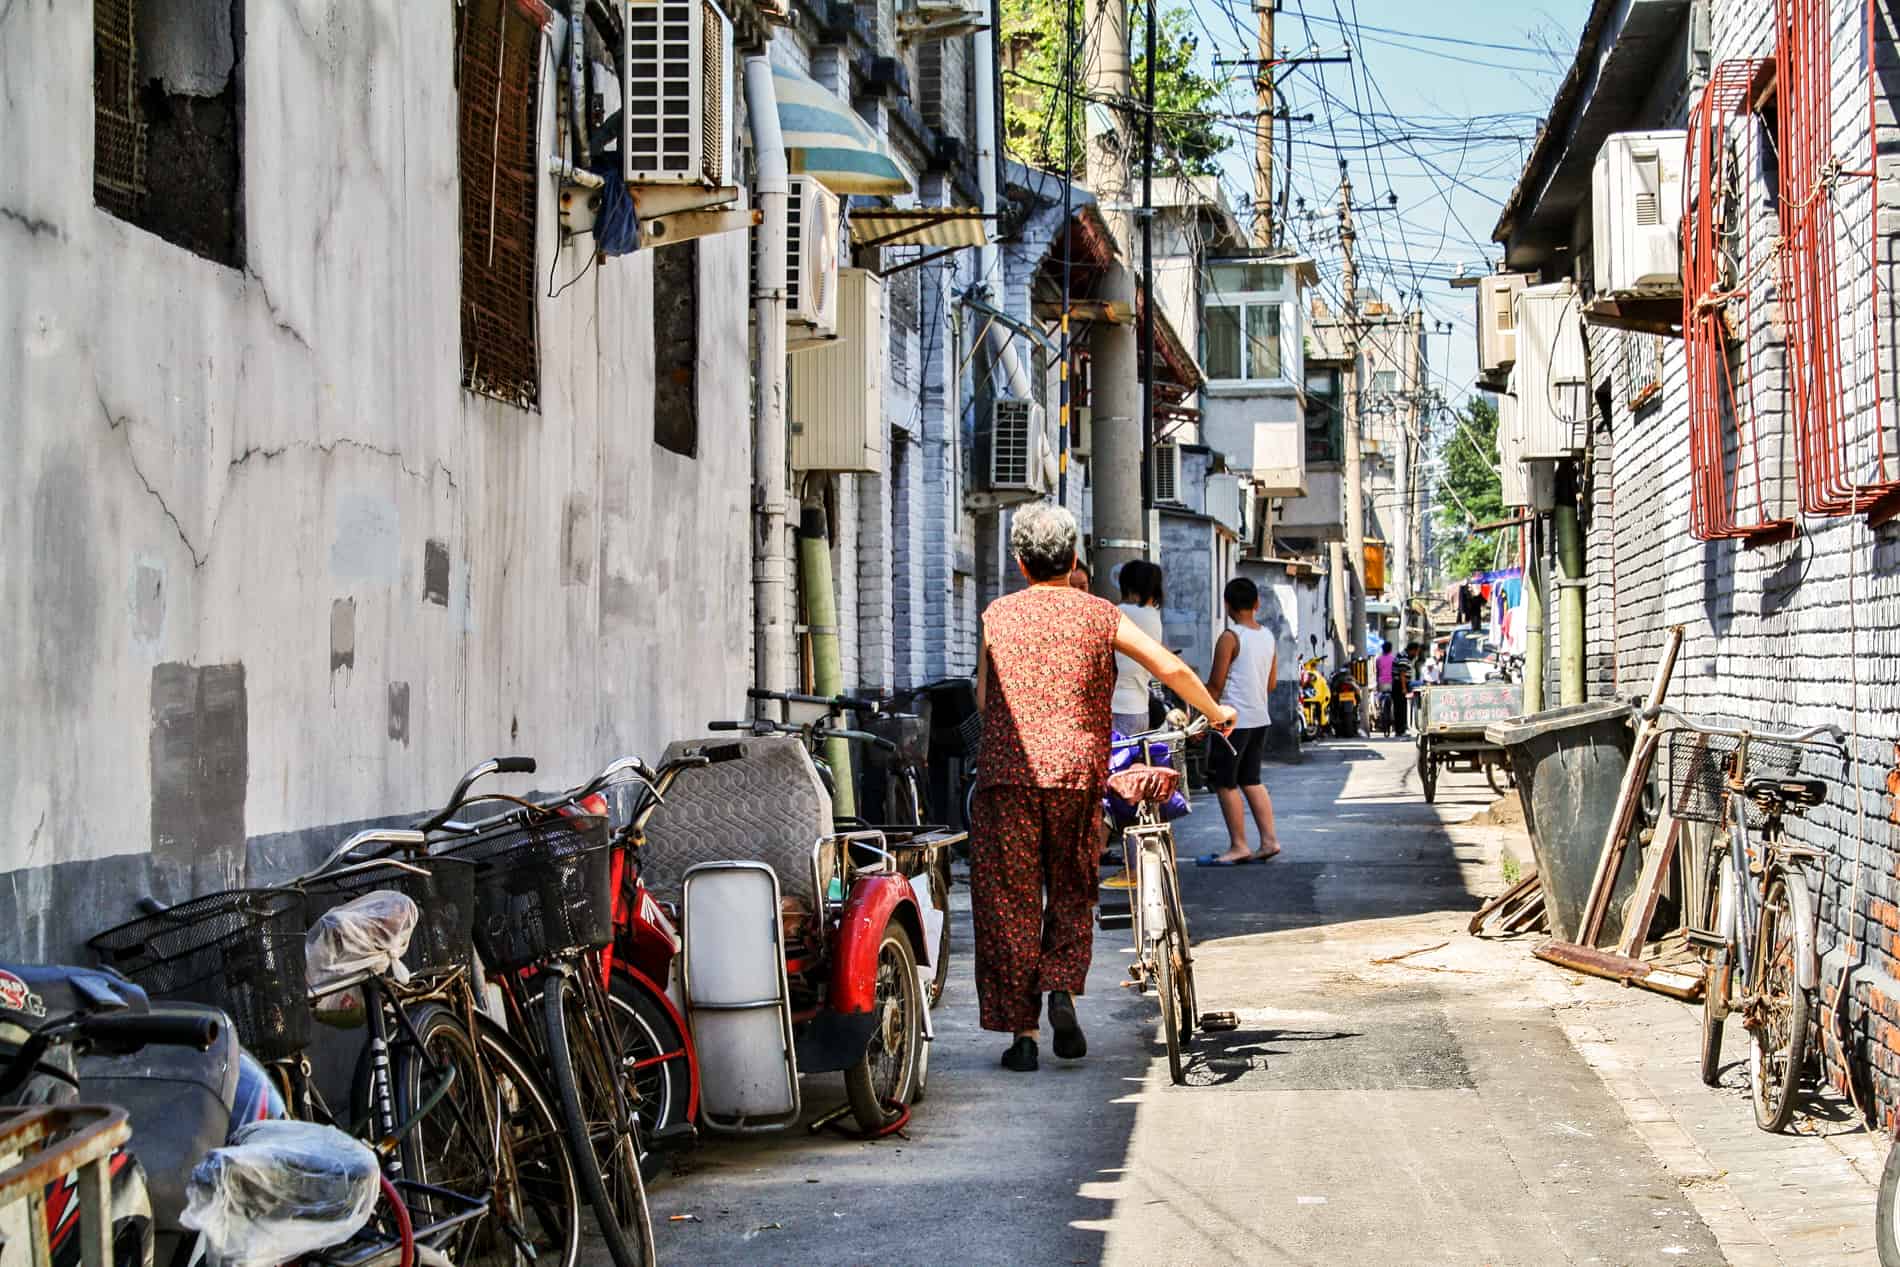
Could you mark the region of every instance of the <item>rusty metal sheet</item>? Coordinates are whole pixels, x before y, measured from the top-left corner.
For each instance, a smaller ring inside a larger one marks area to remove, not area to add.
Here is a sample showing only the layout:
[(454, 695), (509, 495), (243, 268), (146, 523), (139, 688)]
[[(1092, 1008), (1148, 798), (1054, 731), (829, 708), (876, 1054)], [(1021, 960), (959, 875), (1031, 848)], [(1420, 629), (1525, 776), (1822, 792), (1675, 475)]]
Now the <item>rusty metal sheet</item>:
[(0, 1208), (39, 1192), (86, 1164), (103, 1159), (130, 1138), (130, 1127), (124, 1110), (113, 1106), (71, 1106), (0, 1109), (0, 1156), (19, 1155), (22, 1159), (0, 1173)]

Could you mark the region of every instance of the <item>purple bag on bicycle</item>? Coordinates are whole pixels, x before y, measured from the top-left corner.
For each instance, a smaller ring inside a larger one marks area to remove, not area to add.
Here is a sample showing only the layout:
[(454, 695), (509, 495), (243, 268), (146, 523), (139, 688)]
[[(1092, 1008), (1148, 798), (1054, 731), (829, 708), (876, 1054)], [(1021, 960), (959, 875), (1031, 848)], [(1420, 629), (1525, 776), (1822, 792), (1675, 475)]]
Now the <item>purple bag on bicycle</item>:
[[(1130, 741), (1118, 731), (1111, 731), (1111, 752), (1108, 769), (1110, 776), (1138, 764), (1167, 765), (1171, 760), (1170, 745), (1159, 742), (1148, 744), (1145, 756), (1141, 744)], [(1133, 826), (1138, 820), (1137, 807), (1108, 792), (1103, 798), (1103, 804), (1113, 823), (1119, 827)], [(1190, 813), (1190, 807), (1184, 790), (1178, 788), (1160, 808), (1161, 821), (1173, 821)]]

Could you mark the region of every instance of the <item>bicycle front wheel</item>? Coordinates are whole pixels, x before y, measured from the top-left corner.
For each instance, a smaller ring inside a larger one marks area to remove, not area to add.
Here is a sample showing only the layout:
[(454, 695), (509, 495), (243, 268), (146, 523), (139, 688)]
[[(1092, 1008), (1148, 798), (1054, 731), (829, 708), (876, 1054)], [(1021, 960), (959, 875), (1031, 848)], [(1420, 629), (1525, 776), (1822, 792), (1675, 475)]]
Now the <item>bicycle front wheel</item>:
[(1890, 1148), (1878, 1188), (1876, 1235), (1877, 1254), (1880, 1267), (1900, 1267), (1900, 1141)]
[(1785, 1128), (1796, 1109), (1805, 1058), (1811, 1008), (1810, 993), (1800, 985), (1796, 976), (1794, 909), (1811, 910), (1811, 903), (1793, 899), (1790, 891), (1807, 883), (1797, 871), (1771, 873), (1756, 931), (1753, 977), (1748, 989), (1755, 997), (1752, 1012), (1750, 1067), (1751, 1093), (1758, 1127), (1774, 1133)]
[(633, 1111), (624, 1098), (608, 1054), (575, 985), (562, 975), (550, 973), (540, 995), (542, 1023), (550, 1072), (579, 1189), (590, 1206), (615, 1267), (652, 1267), (654, 1260), (652, 1234), (632, 1125)]
[(532, 1062), (500, 1028), (486, 1018), (478, 1018), (476, 1040), (497, 1111), (496, 1154), (504, 1159), (494, 1194), (495, 1207), (486, 1223), (495, 1239), (491, 1247), (476, 1247), (481, 1257), (471, 1261), (526, 1267), (576, 1267), (581, 1233), (581, 1198), (558, 1113), (532, 1069)]
[(1169, 866), (1162, 871), (1166, 895), (1166, 936), (1161, 950), (1170, 961), (1170, 971), (1176, 1003), (1176, 1024), (1180, 1042), (1184, 1045), (1191, 1043), (1198, 1021), (1197, 1003), (1191, 952), (1189, 946), (1185, 911), (1180, 899), (1178, 879), (1173, 867)]

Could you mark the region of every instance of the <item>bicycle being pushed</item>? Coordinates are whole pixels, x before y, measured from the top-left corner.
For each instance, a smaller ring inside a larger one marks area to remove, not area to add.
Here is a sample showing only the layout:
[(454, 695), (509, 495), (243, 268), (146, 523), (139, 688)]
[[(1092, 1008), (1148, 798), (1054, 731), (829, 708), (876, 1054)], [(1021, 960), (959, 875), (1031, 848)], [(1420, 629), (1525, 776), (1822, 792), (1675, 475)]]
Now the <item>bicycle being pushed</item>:
[(1171, 1080), (1178, 1085), (1186, 1081), (1188, 1051), (1198, 1030), (1230, 1030), (1236, 1021), (1231, 1012), (1199, 1014), (1187, 921), (1180, 894), (1172, 819), (1187, 811), (1179, 796), (1183, 779), (1174, 757), (1188, 742), (1210, 729), (1205, 716), (1191, 722), (1177, 709), (1162, 728), (1116, 741), (1105, 801), (1110, 817), (1122, 826), (1123, 886), (1132, 894), (1126, 917), (1102, 912), (1103, 927), (1130, 926), (1134, 932), (1134, 955), (1127, 984), (1141, 993), (1154, 992), (1159, 999)]

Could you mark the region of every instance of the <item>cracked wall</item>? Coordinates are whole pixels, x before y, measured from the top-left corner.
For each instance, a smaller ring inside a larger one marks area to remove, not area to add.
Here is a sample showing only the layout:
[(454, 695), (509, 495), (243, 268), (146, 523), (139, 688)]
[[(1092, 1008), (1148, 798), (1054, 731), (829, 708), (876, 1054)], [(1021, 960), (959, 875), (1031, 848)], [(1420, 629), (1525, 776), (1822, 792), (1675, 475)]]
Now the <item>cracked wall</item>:
[[(248, 5), (243, 15), (244, 251), (241, 269), (205, 259), (97, 209), (84, 155), (92, 144), (91, 26), (86, 6), (0, 5), (0, 93), (10, 125), (0, 131), (0, 421), (11, 459), (0, 471), (0, 594), (15, 617), (0, 625), (0, 959), (75, 956), (83, 937), (128, 914), (141, 891), (167, 900), (290, 874), (357, 824), (410, 818), (444, 797), (459, 770), (497, 751), (536, 755), (544, 783), (576, 782), (615, 755), (644, 753), (742, 707), (749, 637), (749, 385), (744, 234), (702, 242), (701, 446), (687, 459), (654, 443), (650, 252), (609, 262), (539, 306), (543, 387), (537, 415), (461, 390), (453, 3), (430, 3), (337, 9), (311, 29), (296, 6)], [(541, 181), (538, 270), (581, 271), (571, 250), (556, 256), (555, 190)], [(544, 89), (540, 132), (550, 135), (554, 104)]]

